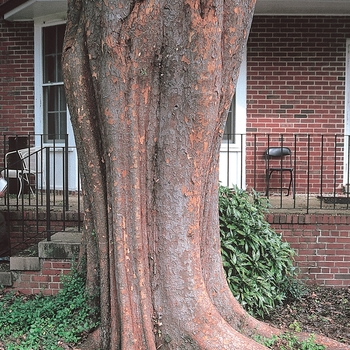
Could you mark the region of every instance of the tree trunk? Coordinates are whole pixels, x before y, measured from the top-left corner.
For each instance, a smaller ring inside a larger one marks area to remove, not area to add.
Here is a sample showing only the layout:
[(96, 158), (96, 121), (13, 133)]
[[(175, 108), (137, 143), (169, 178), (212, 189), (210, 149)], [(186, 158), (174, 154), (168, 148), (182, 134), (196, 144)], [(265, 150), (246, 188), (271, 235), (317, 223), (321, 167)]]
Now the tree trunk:
[(221, 260), (218, 221), (218, 158), (222, 135), (252, 17), (255, 0), (130, 0), (69, 0), (68, 19), (63, 55), (63, 66), (67, 98), (77, 145), (84, 188), (86, 217), (87, 288), (94, 294), (99, 287), (100, 293), (101, 325), (97, 334), (95, 348), (132, 350), (149, 349), (259, 349), (265, 348), (244, 336), (259, 333), (269, 336), (277, 331), (247, 315), (233, 297), (226, 283)]

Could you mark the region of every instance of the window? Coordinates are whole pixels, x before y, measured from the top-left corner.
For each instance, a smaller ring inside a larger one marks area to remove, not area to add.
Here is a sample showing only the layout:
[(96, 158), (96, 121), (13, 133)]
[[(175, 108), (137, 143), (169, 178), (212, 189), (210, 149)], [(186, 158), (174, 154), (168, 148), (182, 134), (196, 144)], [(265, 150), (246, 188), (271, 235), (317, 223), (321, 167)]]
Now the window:
[(236, 127), (236, 95), (234, 95), (230, 106), (226, 123), (223, 139), (228, 141), (230, 143), (235, 143)]
[(53, 140), (62, 141), (67, 133), (67, 112), (65, 95), (64, 91), (63, 78), (61, 64), (61, 59), (64, 35), (65, 25), (57, 25), (59, 26), (44, 27), (43, 30), (43, 121), (44, 133), (46, 136), (46, 141)]

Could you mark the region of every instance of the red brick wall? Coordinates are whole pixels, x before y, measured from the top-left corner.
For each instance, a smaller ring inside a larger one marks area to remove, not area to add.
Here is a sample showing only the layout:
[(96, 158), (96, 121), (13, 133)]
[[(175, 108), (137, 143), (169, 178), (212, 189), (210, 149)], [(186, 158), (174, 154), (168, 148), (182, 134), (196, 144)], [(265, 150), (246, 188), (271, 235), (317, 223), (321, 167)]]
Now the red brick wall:
[(303, 215), (299, 214), (269, 214), (267, 219), (273, 229), (277, 232), (281, 232), (283, 237), (297, 252), (296, 261), (301, 273), (301, 277), (307, 282), (330, 286), (350, 286), (350, 234), (349, 230), (350, 220), (350, 216), (321, 214), (317, 215), (307, 214)]
[[(247, 60), (247, 130), (248, 134), (247, 153), (247, 182), (249, 186), (254, 182), (250, 174), (252, 170), (253, 145), (251, 133), (266, 134), (286, 134), (284, 144), (294, 148), (293, 134), (309, 134), (318, 136), (319, 140), (313, 140), (311, 158), (311, 190), (318, 192), (321, 165), (319, 159), (320, 135), (325, 133), (327, 139), (325, 151), (330, 162), (334, 165), (334, 135), (344, 133), (345, 62), (346, 52), (346, 39), (350, 37), (350, 22), (348, 17), (290, 17), (258, 16), (254, 18), (248, 43)], [(307, 142), (302, 140), (297, 143), (298, 153), (297, 184), (302, 192), (305, 188), (307, 159)], [(262, 154), (267, 146), (267, 137), (258, 141), (258, 164), (262, 164)], [(263, 170), (258, 179), (258, 190), (265, 188)], [(280, 145), (279, 135), (271, 137), (271, 145)], [(343, 139), (338, 139), (337, 144), (341, 155)], [(333, 177), (329, 181), (325, 178), (331, 192), (333, 185)], [(339, 164), (337, 182), (341, 183), (341, 168)]]
[[(0, 128), (0, 140), (3, 140), (2, 135), (6, 134), (29, 133), (34, 133), (34, 33), (34, 27), (33, 23), (23, 22), (7, 22), (0, 19), (0, 115), (1, 119)], [(3, 148), (1, 145), (0, 153), (1, 165), (3, 156)]]
[[(308, 283), (314, 283), (320, 285), (344, 287), (350, 286), (350, 235), (349, 230), (350, 220), (350, 216), (346, 216), (322, 214), (289, 214), (268, 214), (267, 219), (273, 229), (277, 232), (281, 232), (284, 239), (290, 243), (291, 247), (295, 249), (297, 253), (295, 261), (300, 270), (300, 278)], [(67, 273), (71, 267), (71, 260), (49, 259), (41, 259), (41, 271), (16, 271), (16, 278), (14, 284), (8, 289), (15, 290), (28, 294), (33, 294), (42, 292), (45, 294), (56, 294), (61, 287), (60, 276)]]
[(12, 286), (6, 290), (12, 290), (18, 291), (25, 294), (37, 294), (41, 293), (45, 295), (55, 295), (62, 287), (61, 276), (66, 274), (70, 272), (71, 268), (71, 260), (62, 260), (56, 259), (52, 260), (48, 259), (41, 259), (41, 270), (37, 271), (16, 271), (16, 278)]

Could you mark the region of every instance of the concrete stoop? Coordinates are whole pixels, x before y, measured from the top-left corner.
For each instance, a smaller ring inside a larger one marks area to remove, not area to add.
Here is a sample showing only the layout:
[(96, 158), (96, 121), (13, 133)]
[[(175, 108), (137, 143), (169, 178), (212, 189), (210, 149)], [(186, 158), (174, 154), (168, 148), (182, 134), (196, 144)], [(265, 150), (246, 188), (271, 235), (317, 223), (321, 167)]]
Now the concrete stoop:
[(38, 256), (18, 256), (10, 257), (9, 268), (4, 264), (0, 272), (0, 286), (8, 287), (12, 286), (16, 274), (22, 271), (41, 271), (42, 262), (46, 259), (73, 259), (78, 256), (81, 242), (82, 234), (79, 232), (69, 231), (55, 233), (52, 237), (50, 241), (45, 240), (38, 243)]
[(51, 236), (51, 241), (46, 240), (39, 242), (38, 247), (38, 253), (39, 259), (71, 259), (77, 257), (79, 253), (80, 246), (82, 235), (80, 232), (68, 231), (58, 232)]

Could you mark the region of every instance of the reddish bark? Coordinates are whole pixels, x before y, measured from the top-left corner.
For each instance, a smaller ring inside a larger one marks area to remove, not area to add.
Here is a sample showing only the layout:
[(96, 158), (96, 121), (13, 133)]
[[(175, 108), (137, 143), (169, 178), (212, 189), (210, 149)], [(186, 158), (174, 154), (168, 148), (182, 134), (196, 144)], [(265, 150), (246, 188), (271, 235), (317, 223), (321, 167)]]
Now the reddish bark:
[(249, 31), (255, 0), (226, 1), (220, 0), (152, 0), (128, 1), (114, 0), (94, 1), (70, 0), (63, 58), (66, 92), (77, 144), (86, 198), (87, 225), (85, 232), (87, 245), (88, 289), (100, 288), (101, 327), (94, 334), (95, 348), (110, 349), (261, 349), (265, 348), (246, 337), (256, 333), (267, 335), (279, 332), (247, 315), (233, 297), (227, 286), (221, 262), (218, 223), (218, 152), (228, 108), (232, 97), (243, 50)]

